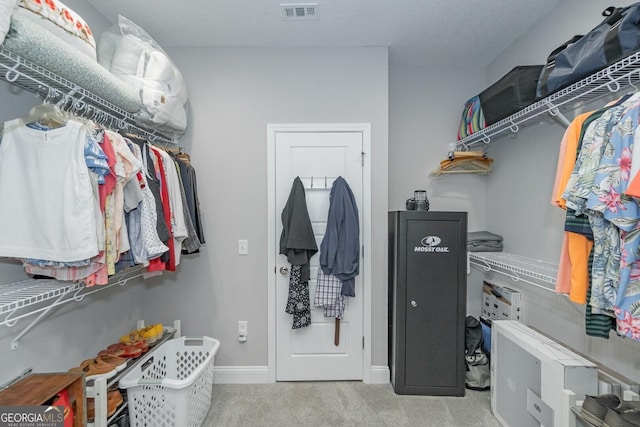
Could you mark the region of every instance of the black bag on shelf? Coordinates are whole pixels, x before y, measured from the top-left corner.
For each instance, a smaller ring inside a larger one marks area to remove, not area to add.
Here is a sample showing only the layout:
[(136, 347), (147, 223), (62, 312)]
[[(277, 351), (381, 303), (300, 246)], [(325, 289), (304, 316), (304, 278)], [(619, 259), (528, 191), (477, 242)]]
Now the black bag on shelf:
[(542, 65), (532, 65), (530, 66), (519, 66), (514, 68), (499, 80), (479, 94), (480, 103), (487, 127), (528, 106), (536, 101), (536, 92), (537, 82), (543, 67)]
[(547, 62), (540, 75), (537, 90), (537, 99), (545, 97), (554, 92), (570, 85), (591, 74), (600, 70), (640, 49), (640, 3), (635, 3), (630, 6), (621, 8), (609, 7), (601, 14), (606, 17), (601, 23), (585, 35), (574, 37), (556, 49), (548, 57)]

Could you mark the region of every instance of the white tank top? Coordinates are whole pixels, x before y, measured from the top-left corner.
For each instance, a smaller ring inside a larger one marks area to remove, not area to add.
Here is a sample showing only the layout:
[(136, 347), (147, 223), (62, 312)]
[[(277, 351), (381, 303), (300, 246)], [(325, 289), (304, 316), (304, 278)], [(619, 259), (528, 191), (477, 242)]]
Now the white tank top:
[(17, 119), (5, 123), (5, 133), (0, 142), (0, 257), (31, 258), (67, 262), (90, 258), (98, 254), (96, 218), (89, 170), (84, 160), (84, 148), (87, 131), (83, 124), (70, 119), (64, 127), (45, 131), (33, 129), (21, 124)]

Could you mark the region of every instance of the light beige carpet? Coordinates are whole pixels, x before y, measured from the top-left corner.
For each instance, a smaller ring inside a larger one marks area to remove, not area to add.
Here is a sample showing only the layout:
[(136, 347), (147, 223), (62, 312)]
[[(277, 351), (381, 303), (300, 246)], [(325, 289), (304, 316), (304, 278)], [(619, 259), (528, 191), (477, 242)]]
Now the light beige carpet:
[(304, 427), (329, 426), (385, 426), (492, 427), (500, 427), (500, 424), (490, 411), (490, 392), (477, 392), (466, 390), (466, 397), (448, 397), (395, 395), (391, 385), (368, 385), (361, 382), (285, 382), (272, 384), (243, 385), (231, 384), (214, 384), (212, 404), (203, 426), (227, 427), (238, 426), (246, 427), (259, 426), (300, 426)]

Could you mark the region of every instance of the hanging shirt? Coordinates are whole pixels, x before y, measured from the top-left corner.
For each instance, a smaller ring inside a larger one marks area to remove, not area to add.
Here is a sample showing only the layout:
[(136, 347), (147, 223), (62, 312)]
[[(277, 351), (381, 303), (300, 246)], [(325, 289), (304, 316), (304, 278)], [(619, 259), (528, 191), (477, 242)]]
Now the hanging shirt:
[(166, 244), (169, 248), (167, 261), (163, 260), (163, 265), (161, 266), (150, 264), (149, 271), (165, 270), (176, 271), (175, 239), (174, 241), (171, 218), (172, 214), (169, 197), (169, 192), (166, 173), (164, 167), (159, 151), (156, 147), (149, 146), (149, 155), (154, 157), (154, 163), (156, 164), (157, 176), (160, 183), (160, 199), (162, 203), (163, 218), (167, 228), (168, 236), (166, 240)]
[[(154, 196), (149, 188), (147, 178), (147, 168), (137, 174), (143, 196), (143, 199), (138, 209), (131, 211), (131, 219), (135, 220), (137, 225), (139, 218), (139, 233), (131, 229), (132, 225), (131, 223), (129, 233), (141, 238), (144, 248), (140, 248), (133, 253), (136, 254), (136, 261), (144, 265), (148, 265), (150, 259), (158, 257), (165, 252), (168, 251), (168, 247), (160, 240), (157, 230), (157, 219), (156, 202)], [(133, 144), (131, 147), (138, 160), (143, 163), (143, 155), (141, 149), (137, 144)], [(139, 210), (139, 216), (133, 213)]]
[(98, 248), (92, 186), (84, 156), (87, 129), (82, 123), (70, 120), (62, 127), (45, 131), (31, 129), (14, 120), (4, 124), (5, 133), (0, 144), (0, 199), (4, 201), (0, 205), (0, 257), (32, 258), (61, 261), (75, 261), (90, 258), (98, 254)]
[(198, 252), (199, 248), (205, 243), (205, 239), (203, 225), (201, 218), (200, 206), (197, 194), (197, 186), (195, 170), (185, 154), (175, 156), (175, 160), (177, 165), (184, 193), (184, 204), (190, 217), (190, 221), (195, 232), (194, 236), (191, 232), (189, 237), (183, 241), (183, 251), (189, 254)]
[(173, 239), (175, 262), (177, 266), (180, 262), (180, 256), (182, 249), (182, 243), (188, 236), (188, 234), (183, 207), (181, 189), (181, 184), (177, 173), (176, 166), (173, 160), (166, 151), (159, 149), (154, 150), (159, 157), (163, 166), (168, 194), (168, 201), (169, 205), (171, 230)]
[(613, 300), (614, 310), (617, 320), (618, 333), (640, 341), (640, 317), (635, 307), (640, 304), (640, 266), (638, 262), (638, 250), (640, 246), (640, 208), (633, 198), (624, 194), (630, 181), (631, 159), (639, 123), (640, 111), (640, 102), (627, 110), (615, 126), (596, 172), (593, 189), (587, 201), (587, 208), (601, 215), (603, 219), (619, 229), (620, 247), (619, 279), (613, 289)]
[(557, 168), (551, 200), (551, 204), (562, 208), (566, 207), (565, 201), (561, 196), (568, 182), (575, 165), (581, 139), (580, 136), (581, 130), (586, 119), (593, 115), (593, 112), (588, 112), (577, 116), (565, 131), (561, 143), (559, 152)]
[(116, 157), (116, 175), (117, 179), (114, 191), (114, 225), (116, 237), (117, 259), (119, 259), (121, 253), (128, 251), (130, 247), (126, 225), (124, 227), (124, 189), (130, 180), (134, 179), (136, 175), (141, 169), (142, 165), (133, 154), (121, 135), (111, 131), (107, 131), (111, 143)]
[(351, 189), (342, 177), (338, 177), (333, 184), (330, 195), (330, 204), (325, 234), (321, 243), (320, 266), (325, 274), (335, 276), (342, 281), (342, 295), (355, 296), (355, 278), (359, 273), (360, 244), (359, 239), (359, 221), (357, 205)]
[(314, 299), (314, 306), (324, 308), (324, 317), (334, 317), (340, 319), (342, 319), (346, 304), (344, 295), (342, 295), (342, 281), (333, 275), (326, 275), (320, 267), (318, 270), (316, 286), (316, 291)]
[(181, 169), (179, 161), (172, 155), (179, 180), (179, 185), (180, 195), (182, 202), (183, 215), (187, 232), (187, 237), (181, 242), (182, 250), (185, 254), (193, 253), (199, 250), (202, 244), (198, 238), (196, 229), (192, 221), (192, 217), (188, 205), (186, 193), (181, 175)]

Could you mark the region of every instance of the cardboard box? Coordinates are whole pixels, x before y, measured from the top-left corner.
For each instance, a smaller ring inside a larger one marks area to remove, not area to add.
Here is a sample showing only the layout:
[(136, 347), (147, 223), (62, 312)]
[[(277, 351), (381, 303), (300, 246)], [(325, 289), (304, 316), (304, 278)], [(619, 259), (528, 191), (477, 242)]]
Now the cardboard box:
[(483, 283), (482, 316), (491, 320), (513, 320), (522, 321), (523, 317), (522, 300), (522, 294), (512, 289), (494, 284), (484, 281)]

